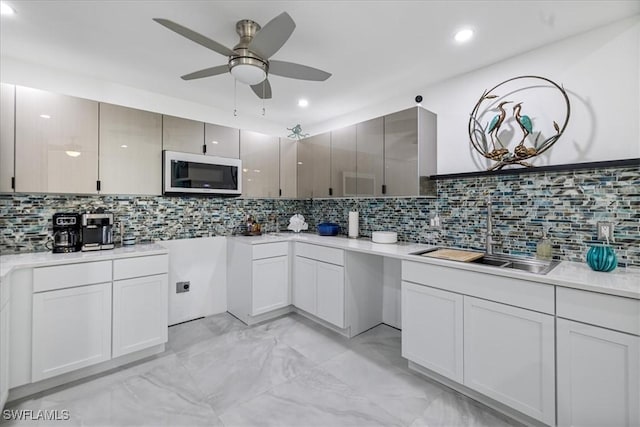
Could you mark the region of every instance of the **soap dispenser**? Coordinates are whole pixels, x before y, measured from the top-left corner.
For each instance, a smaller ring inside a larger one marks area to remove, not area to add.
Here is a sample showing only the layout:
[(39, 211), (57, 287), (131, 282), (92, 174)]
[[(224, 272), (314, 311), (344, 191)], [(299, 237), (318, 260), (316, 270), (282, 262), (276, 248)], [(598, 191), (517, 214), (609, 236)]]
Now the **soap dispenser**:
[(536, 257), (539, 259), (548, 260), (552, 258), (552, 245), (550, 240), (547, 235), (547, 231), (543, 229), (542, 237), (537, 244), (536, 253)]

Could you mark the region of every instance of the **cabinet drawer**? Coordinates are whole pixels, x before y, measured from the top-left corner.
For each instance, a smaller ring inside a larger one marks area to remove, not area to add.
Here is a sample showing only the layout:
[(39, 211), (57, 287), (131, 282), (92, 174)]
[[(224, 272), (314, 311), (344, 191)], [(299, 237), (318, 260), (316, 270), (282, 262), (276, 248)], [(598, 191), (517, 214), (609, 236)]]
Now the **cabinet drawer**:
[(114, 260), (114, 280), (118, 280), (159, 274), (163, 274), (168, 272), (168, 255), (160, 255), (139, 257), (123, 259)]
[(597, 293), (568, 288), (557, 287), (557, 316), (572, 320), (578, 321), (637, 335), (640, 335), (640, 300)]
[(343, 266), (344, 264), (344, 250), (322, 246), (303, 243), (296, 243), (296, 255), (320, 261), (332, 264)]
[(98, 262), (92, 262), (46, 267), (34, 268), (33, 275), (33, 292), (40, 292), (92, 284), (108, 282), (112, 281), (112, 261), (100, 261)]
[(402, 261), (402, 280), (485, 299), (508, 304), (549, 314), (555, 314), (554, 299), (554, 286), (525, 280), (472, 271), (417, 262)]
[(275, 242), (277, 243), (258, 244), (253, 246), (252, 251), (252, 259), (254, 260), (274, 257), (286, 255), (288, 254), (288, 242)]

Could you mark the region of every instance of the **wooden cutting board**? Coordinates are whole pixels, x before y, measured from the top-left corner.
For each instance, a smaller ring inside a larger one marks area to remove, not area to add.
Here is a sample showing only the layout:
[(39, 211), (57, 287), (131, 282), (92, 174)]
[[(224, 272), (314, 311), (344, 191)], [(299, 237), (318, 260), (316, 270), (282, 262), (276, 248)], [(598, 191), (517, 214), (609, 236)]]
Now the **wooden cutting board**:
[(439, 249), (434, 251), (422, 254), (422, 256), (429, 257), (460, 261), (467, 262), (473, 261), (480, 258), (485, 255), (482, 253), (467, 251), (451, 249)]

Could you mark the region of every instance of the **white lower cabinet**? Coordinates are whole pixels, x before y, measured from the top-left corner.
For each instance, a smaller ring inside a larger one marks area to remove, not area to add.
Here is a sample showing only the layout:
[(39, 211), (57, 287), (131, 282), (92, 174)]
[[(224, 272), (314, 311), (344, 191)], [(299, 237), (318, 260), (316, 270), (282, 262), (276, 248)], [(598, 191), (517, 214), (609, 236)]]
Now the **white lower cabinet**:
[(344, 267), (308, 258), (295, 256), (295, 278), (293, 292), (293, 301), (295, 306), (307, 312), (340, 328), (345, 328), (345, 292)]
[(302, 257), (295, 256), (295, 275), (293, 289), (293, 303), (296, 307), (313, 314), (317, 312), (316, 306), (317, 302), (317, 297), (316, 261)]
[(254, 260), (252, 262), (252, 307), (251, 312), (254, 316), (268, 312), (289, 305), (289, 287), (288, 283), (289, 269), (288, 255), (276, 257)]
[(35, 382), (84, 367), (103, 362), (111, 358), (111, 283), (96, 284), (37, 293), (33, 295), (32, 365), (32, 381)]
[(344, 267), (321, 262), (317, 262), (316, 267), (316, 288), (317, 301), (316, 308), (317, 310), (316, 315), (322, 319), (341, 328), (345, 328), (345, 308), (344, 303), (345, 299), (344, 272)]
[(1, 304), (1, 298), (0, 300), (0, 410), (3, 408), (8, 396), (10, 372), (9, 371), (9, 314), (9, 303)]
[(113, 281), (113, 343), (112, 356), (117, 357), (157, 345), (165, 343), (168, 338), (168, 274), (155, 275), (124, 280)]
[(466, 296), (464, 300), (464, 385), (526, 414), (549, 425), (555, 424), (554, 337), (554, 316)]
[(403, 281), (401, 287), (402, 345), (402, 356), (418, 364), (459, 383), (463, 383), (463, 295), (415, 284)]
[(594, 426), (628, 427), (640, 425), (640, 337), (559, 318), (557, 322), (557, 370), (558, 392), (558, 426)]

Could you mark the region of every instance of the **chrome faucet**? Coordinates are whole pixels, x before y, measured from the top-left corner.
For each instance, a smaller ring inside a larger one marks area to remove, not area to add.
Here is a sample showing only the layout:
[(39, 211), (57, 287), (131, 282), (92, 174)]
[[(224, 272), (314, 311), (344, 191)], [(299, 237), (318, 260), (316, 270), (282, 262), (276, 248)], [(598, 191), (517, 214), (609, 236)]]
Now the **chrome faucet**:
[(487, 255), (493, 255), (493, 246), (494, 242), (493, 235), (492, 212), (492, 203), (491, 198), (489, 195), (486, 199), (487, 211), (486, 229), (485, 240), (485, 251)]

